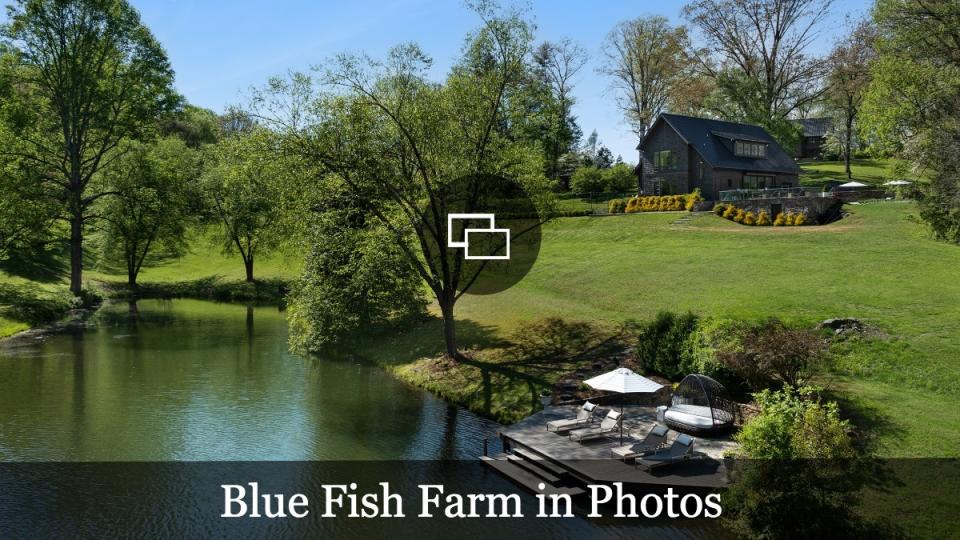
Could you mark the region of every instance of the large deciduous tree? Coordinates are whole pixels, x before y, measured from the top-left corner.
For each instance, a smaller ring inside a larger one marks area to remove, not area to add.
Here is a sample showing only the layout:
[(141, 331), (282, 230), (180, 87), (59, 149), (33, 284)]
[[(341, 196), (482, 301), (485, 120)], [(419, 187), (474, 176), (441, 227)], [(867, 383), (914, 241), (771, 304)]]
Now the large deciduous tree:
[(932, 178), (920, 201), (920, 215), (930, 224), (936, 236), (960, 244), (960, 116), (960, 5), (956, 2), (939, 2), (919, 0), (879, 0), (874, 7), (873, 16), (879, 30), (877, 45), (878, 56), (871, 71), (872, 80), (861, 111), (861, 124), (885, 150), (899, 152)]
[(105, 172), (105, 183), (116, 195), (105, 200), (100, 211), (104, 223), (102, 227), (104, 254), (108, 260), (121, 259), (125, 267), (130, 287), (136, 288), (139, 273), (148, 256), (160, 248), (168, 255), (179, 255), (185, 250), (187, 227), (197, 215), (196, 203), (200, 195), (194, 180), (200, 176), (199, 152), (189, 148), (181, 139), (169, 137), (149, 144), (133, 143), (115, 165)]
[(531, 50), (531, 26), (516, 14), (498, 15), (484, 4), (476, 7), (485, 24), (467, 40), (462, 56), (443, 83), (431, 82), (425, 77), (432, 61), (412, 43), (394, 48), (384, 61), (343, 54), (320, 76), (325, 88), (319, 92), (304, 90), (307, 85), (302, 77), (294, 77), (292, 82), (273, 81), (270, 91), (257, 99), (263, 116), (272, 118), (287, 136), (290, 147), (317, 169), (317, 174), (335, 175), (364, 206), (364, 210), (384, 227), (406, 259), (433, 293), (442, 316), (442, 333), (447, 356), (460, 359), (453, 309), (475, 276), (464, 262), (463, 251), (447, 248), (446, 221), (448, 211), (475, 211), (480, 199), (487, 196), (482, 179), (497, 176), (516, 179), (528, 196), (547, 205), (550, 185), (544, 175), (540, 149), (511, 134), (508, 101), (523, 83)]
[(2, 27), (2, 36), (17, 60), (5, 66), (13, 70), (17, 100), (27, 102), (14, 117), (5, 118), (16, 141), (15, 146), (4, 151), (30, 163), (39, 172), (35, 177), (62, 208), (61, 218), (70, 224), (71, 291), (77, 295), (82, 289), (84, 227), (98, 216), (91, 209), (99, 199), (112, 193), (98, 182), (98, 172), (107, 167), (122, 153), (119, 148), (124, 139), (138, 138), (163, 113), (171, 108), (176, 100), (172, 88), (173, 74), (164, 51), (141, 21), (137, 12), (125, 0), (19, 0), (8, 8), (9, 23)]
[(833, 129), (840, 137), (845, 166), (845, 171), (848, 178), (852, 178), (851, 164), (851, 156), (857, 119), (865, 94), (870, 82), (870, 65), (874, 57), (874, 42), (876, 38), (876, 28), (868, 21), (860, 21), (853, 30), (835, 46), (828, 59), (828, 77), (827, 104), (833, 110), (840, 121), (840, 129)]
[(239, 253), (244, 263), (246, 282), (254, 282), (254, 264), (257, 256), (268, 253), (279, 245), (281, 236), (277, 228), (281, 218), (283, 187), (295, 173), (292, 163), (281, 155), (276, 135), (261, 126), (229, 136), (212, 146), (208, 163), (203, 173), (203, 187), (218, 224), (219, 238), (225, 253)]
[(823, 92), (824, 60), (810, 55), (808, 49), (817, 38), (820, 26), (828, 16), (831, 0), (695, 0), (683, 8), (684, 17), (700, 32), (707, 46), (697, 54), (699, 69), (715, 80), (718, 94), (712, 101), (718, 115), (762, 124), (786, 147), (793, 147), (798, 135), (788, 120), (791, 115), (819, 99)]
[(603, 49), (605, 60), (599, 71), (611, 77), (611, 86), (631, 128), (638, 137), (642, 137), (653, 121), (667, 106), (674, 92), (694, 79), (687, 56), (690, 44), (686, 29), (682, 27), (673, 27), (665, 17), (653, 16), (621, 22), (607, 36)]
[(544, 82), (550, 90), (554, 103), (548, 119), (549, 127), (542, 142), (545, 151), (547, 176), (555, 180), (559, 180), (563, 171), (561, 165), (561, 157), (572, 150), (580, 135), (580, 131), (572, 112), (575, 100), (572, 94), (574, 86), (573, 81), (588, 59), (586, 51), (580, 46), (568, 39), (562, 39), (556, 42), (544, 42), (537, 47), (533, 55), (534, 70), (540, 80)]

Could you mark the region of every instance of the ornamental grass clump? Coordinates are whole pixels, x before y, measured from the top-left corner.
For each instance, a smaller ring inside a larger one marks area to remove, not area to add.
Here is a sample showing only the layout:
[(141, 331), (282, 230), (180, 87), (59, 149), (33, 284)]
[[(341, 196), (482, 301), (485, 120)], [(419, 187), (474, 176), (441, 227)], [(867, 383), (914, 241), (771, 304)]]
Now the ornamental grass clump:
[(722, 216), (723, 217), (729, 220), (733, 220), (735, 217), (737, 212), (737, 208), (733, 205), (728, 205)]
[(743, 224), (748, 225), (755, 225), (757, 221), (756, 218), (755, 214), (751, 211), (745, 213), (745, 215), (743, 220)]
[(789, 226), (793, 226), (794, 224), (795, 217), (793, 213), (789, 211), (786, 215), (785, 221), (785, 225)]
[(758, 216), (757, 215), (756, 225), (761, 226), (771, 226), (771, 221), (769, 216), (765, 210), (761, 210)]
[(794, 219), (794, 226), (801, 226), (805, 224), (807, 220), (806, 215), (805, 213), (798, 213)]
[(727, 207), (728, 206), (722, 203), (718, 203), (713, 207), (713, 211), (717, 216), (722, 216)]
[(786, 218), (784, 213), (783, 212), (779, 212), (776, 216), (774, 221), (773, 224), (775, 226), (782, 226), (786, 225)]
[(626, 209), (627, 203), (624, 199), (614, 199), (608, 202), (608, 212), (612, 214), (624, 213)]
[(734, 217), (733, 220), (738, 223), (743, 223), (746, 217), (746, 212), (742, 209), (738, 208)]

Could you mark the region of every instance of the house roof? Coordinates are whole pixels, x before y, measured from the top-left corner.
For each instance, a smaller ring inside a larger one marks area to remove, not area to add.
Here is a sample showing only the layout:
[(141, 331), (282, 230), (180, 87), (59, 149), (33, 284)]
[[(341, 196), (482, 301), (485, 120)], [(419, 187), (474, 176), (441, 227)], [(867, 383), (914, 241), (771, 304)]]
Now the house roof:
[[(707, 163), (714, 168), (794, 174), (799, 174), (799, 166), (761, 126), (665, 113), (659, 117), (638, 146), (640, 150), (660, 123), (666, 123), (688, 144), (692, 146)], [(767, 143), (766, 157), (754, 158), (734, 155), (731, 149), (723, 143), (722, 139)]]
[(804, 137), (823, 137), (832, 129), (833, 119), (829, 117), (822, 117), (820, 118), (812, 118), (793, 120), (801, 127)]

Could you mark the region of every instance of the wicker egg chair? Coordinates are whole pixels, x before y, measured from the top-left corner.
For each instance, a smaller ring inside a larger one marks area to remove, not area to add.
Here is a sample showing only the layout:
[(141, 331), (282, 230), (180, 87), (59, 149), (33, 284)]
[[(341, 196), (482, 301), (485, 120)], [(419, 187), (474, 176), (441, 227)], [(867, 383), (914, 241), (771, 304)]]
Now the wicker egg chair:
[(724, 386), (706, 375), (692, 374), (685, 377), (674, 392), (671, 405), (664, 414), (664, 420), (668, 427), (681, 432), (702, 436), (723, 432), (732, 428), (736, 411), (736, 404), (728, 398)]

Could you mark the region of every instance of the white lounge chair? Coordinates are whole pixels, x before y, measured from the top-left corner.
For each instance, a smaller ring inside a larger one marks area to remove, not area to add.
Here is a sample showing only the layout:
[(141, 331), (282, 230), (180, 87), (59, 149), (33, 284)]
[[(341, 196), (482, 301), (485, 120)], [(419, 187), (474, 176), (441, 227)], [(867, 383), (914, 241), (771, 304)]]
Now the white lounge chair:
[(610, 410), (601, 422), (599, 426), (574, 430), (570, 434), (570, 439), (581, 443), (587, 440), (604, 437), (617, 432), (622, 422), (622, 414), (616, 411)]
[(637, 458), (635, 462), (638, 467), (648, 471), (661, 467), (679, 462), (688, 460), (694, 457), (693, 450), (695, 439), (685, 434), (680, 434), (668, 448)]
[(612, 448), (611, 455), (622, 460), (632, 459), (655, 451), (661, 448), (666, 441), (666, 438), (669, 431), (666, 427), (658, 424), (652, 427), (642, 441), (628, 445)]
[(594, 413), (596, 410), (597, 405), (587, 401), (578, 409), (576, 418), (552, 421), (547, 423), (547, 430), (553, 432), (559, 433), (586, 426), (592, 422)]

